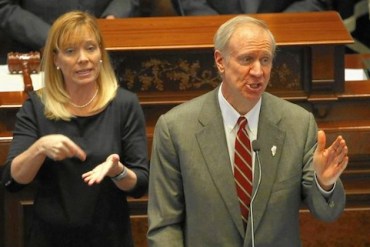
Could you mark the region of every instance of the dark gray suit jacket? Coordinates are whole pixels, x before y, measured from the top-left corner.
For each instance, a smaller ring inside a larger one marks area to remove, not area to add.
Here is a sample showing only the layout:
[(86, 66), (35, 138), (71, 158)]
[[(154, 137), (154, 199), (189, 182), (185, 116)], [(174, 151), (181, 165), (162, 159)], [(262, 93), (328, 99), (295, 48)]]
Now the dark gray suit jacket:
[(23, 1), (19, 0), (0, 0), (0, 28), (6, 39), (11, 40), (12, 46), (6, 50), (24, 52), (38, 50), (44, 46), (50, 26), (56, 18), (65, 13), (72, 10), (78, 10), (87, 11), (99, 18), (103, 18), (108, 15), (114, 15), (117, 17), (128, 17), (133, 15), (138, 5), (138, 0), (27, 0)]
[(289, 12), (302, 12), (327, 10), (329, 7), (330, 0), (226, 0), (172, 0), (173, 3), (180, 15), (205, 15), (228, 14), (257, 13)]
[[(148, 211), (149, 217), (149, 228), (148, 237), (150, 246), (170, 247), (181, 246), (197, 247), (218, 246), (251, 246), (251, 233), (250, 220), (245, 233), (242, 223), (224, 130), (222, 117), (218, 102), (217, 89), (177, 107), (160, 117), (155, 128), (150, 170)], [(324, 197), (315, 183), (312, 165), (312, 156), (316, 146), (317, 128), (313, 115), (300, 107), (264, 92), (262, 101), (257, 138), (260, 144), (260, 158), (262, 167), (261, 182), (254, 204), (255, 246), (296, 247), (301, 245), (299, 226), (299, 210), (303, 202), (317, 218), (327, 221), (335, 220), (344, 209), (345, 197), (342, 181), (338, 181), (329, 199)], [(272, 145), (277, 147), (275, 157), (271, 151)], [(255, 179), (259, 176), (258, 168), (255, 172)], [(255, 189), (257, 179), (253, 182)]]

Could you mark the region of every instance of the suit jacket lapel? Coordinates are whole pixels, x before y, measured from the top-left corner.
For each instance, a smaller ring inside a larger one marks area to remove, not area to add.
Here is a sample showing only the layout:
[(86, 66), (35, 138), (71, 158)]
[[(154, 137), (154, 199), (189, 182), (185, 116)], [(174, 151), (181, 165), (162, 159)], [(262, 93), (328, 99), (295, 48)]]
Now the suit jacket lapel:
[(210, 174), (216, 187), (217, 188), (229, 211), (230, 215), (243, 238), (244, 235), (244, 231), (241, 219), (239, 203), (236, 194), (234, 178), (231, 167), (229, 155), (226, 150), (228, 150), (225, 136), (222, 116), (219, 107), (217, 97), (218, 87), (208, 97), (206, 101), (199, 117), (199, 121), (204, 127), (196, 134), (198, 142)]
[[(254, 232), (257, 229), (265, 212), (267, 206), (269, 202), (273, 185), (277, 172), (282, 149), (285, 137), (285, 132), (279, 128), (279, 122), (281, 118), (279, 113), (277, 113), (277, 109), (271, 106), (269, 99), (264, 93), (261, 109), (258, 130), (258, 139), (260, 146), (260, 153), (259, 151), (261, 167), (261, 181), (253, 205)], [(254, 188), (255, 191), (257, 185), (258, 179), (260, 175), (258, 169), (258, 164), (256, 159), (255, 163)], [(251, 227), (248, 223), (247, 234), (245, 239), (245, 243), (251, 243)], [(276, 148), (276, 152), (274, 155), (271, 149), (275, 146)]]

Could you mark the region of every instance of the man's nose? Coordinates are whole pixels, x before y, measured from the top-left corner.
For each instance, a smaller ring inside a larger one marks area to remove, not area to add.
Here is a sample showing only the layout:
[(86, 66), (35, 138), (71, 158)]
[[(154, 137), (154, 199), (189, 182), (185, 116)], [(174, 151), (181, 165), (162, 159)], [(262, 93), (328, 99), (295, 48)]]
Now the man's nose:
[(250, 70), (250, 74), (254, 75), (255, 76), (261, 76), (263, 73), (263, 69), (261, 64), (260, 61), (255, 61), (251, 66)]

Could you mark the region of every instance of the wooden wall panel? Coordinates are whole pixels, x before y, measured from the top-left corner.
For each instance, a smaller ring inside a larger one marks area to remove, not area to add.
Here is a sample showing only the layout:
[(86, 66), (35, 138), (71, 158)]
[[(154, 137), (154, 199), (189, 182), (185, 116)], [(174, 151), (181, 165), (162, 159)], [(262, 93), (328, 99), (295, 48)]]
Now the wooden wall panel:
[(346, 209), (339, 219), (337, 221), (329, 223), (320, 221), (314, 218), (309, 212), (305, 211), (301, 212), (300, 216), (301, 228), (301, 236), (303, 244), (303, 247), (316, 247), (320, 246), (341, 247), (366, 247), (370, 246), (370, 208), (355, 208), (353, 209)]

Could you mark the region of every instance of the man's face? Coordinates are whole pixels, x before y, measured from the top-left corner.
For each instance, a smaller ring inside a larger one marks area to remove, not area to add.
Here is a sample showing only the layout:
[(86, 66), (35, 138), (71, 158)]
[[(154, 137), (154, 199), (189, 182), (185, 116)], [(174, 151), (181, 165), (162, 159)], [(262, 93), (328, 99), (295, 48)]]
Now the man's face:
[[(249, 111), (259, 99), (267, 87), (271, 74), (273, 55), (272, 51), (273, 47), (272, 42), (268, 33), (259, 27), (254, 25), (249, 24), (238, 28), (230, 38), (227, 53), (222, 55), (219, 51), (215, 51), (215, 57), (216, 63), (223, 80), (223, 86), (222, 91), (225, 98), (235, 109), (241, 113), (245, 111)], [(247, 107), (250, 109), (245, 109)]]

